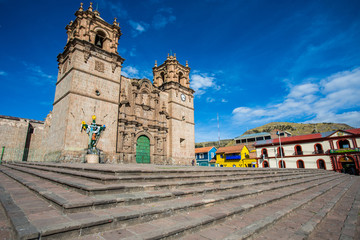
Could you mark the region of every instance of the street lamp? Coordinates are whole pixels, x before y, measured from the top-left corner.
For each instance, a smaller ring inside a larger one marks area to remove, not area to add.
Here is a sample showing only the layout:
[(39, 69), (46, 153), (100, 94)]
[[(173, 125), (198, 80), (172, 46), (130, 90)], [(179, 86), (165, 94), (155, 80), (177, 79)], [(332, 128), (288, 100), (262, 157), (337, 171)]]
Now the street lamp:
[(283, 153), (282, 149), (281, 144), (280, 132), (278, 131), (275, 133), (278, 135), (279, 139), (280, 149), (279, 147), (281, 159), (281, 168), (285, 167), (282, 165), (284, 164), (283, 159)]

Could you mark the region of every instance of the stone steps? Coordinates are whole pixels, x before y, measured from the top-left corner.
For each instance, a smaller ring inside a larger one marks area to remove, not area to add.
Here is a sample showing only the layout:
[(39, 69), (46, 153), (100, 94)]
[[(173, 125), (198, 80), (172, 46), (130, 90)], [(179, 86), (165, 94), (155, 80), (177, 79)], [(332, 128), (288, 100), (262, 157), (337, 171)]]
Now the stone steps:
[(151, 176), (155, 174), (158, 176), (165, 175), (173, 175), (180, 174), (184, 176), (196, 174), (196, 175), (200, 176), (205, 173), (222, 174), (245, 174), (250, 175), (269, 174), (273, 174), (289, 172), (291, 173), (308, 172), (320, 172), (315, 169), (278, 169), (246, 168), (224, 168), (204, 167), (176, 166), (165, 166), (146, 164), (128, 164), (112, 165), (110, 169), (107, 164), (68, 164), (54, 163), (32, 162), (8, 162), (8, 164), (23, 164), (28, 167), (34, 166), (51, 167), (65, 170), (66, 169), (75, 170), (79, 172), (89, 172), (98, 173), (106, 175), (123, 176)]
[(145, 191), (121, 194), (115, 194), (97, 197), (95, 196), (85, 196), (76, 191), (72, 191), (70, 190), (64, 191), (62, 187), (48, 181), (45, 181), (39, 178), (26, 173), (21, 172), (11, 169), (3, 169), (3, 173), (14, 179), (22, 184), (26, 186), (40, 196), (61, 208), (64, 213), (84, 211), (91, 209), (106, 208), (117, 206), (142, 203), (177, 198), (192, 195), (197, 195), (207, 193), (236, 190), (259, 185), (262, 187), (272, 183), (273, 185), (269, 188), (257, 188), (257, 191), (250, 193), (255, 193), (257, 194), (263, 191), (267, 191), (283, 187), (311, 181), (318, 179), (319, 177), (312, 174), (308, 175), (302, 175), (287, 177), (273, 177), (270, 179), (262, 180), (242, 180), (241, 183), (234, 183), (223, 186), (219, 184), (215, 184), (211, 186), (203, 187), (199, 186), (195, 187), (179, 188), (173, 191), (155, 190), (148, 192)]
[[(106, 185), (73, 177), (74, 176), (50, 172), (45, 172), (41, 170), (29, 169), (24, 166), (21, 167), (13, 165), (6, 165), (6, 167), (33, 175), (53, 182), (67, 187), (86, 195), (95, 195), (108, 194), (125, 193), (143, 191), (147, 191), (163, 189), (178, 189), (181, 187), (188, 187), (207, 186), (215, 184), (219, 184), (223, 183), (227, 184), (241, 180), (250, 180), (263, 179), (262, 175), (258, 176), (244, 177), (239, 178), (230, 176), (226, 178), (212, 179), (206, 179), (193, 181), (163, 182), (165, 181), (147, 183), (146, 181), (139, 183), (130, 183), (108, 184)], [(273, 177), (277, 176), (286, 178), (287, 174), (281, 174), (271, 175), (269, 177)]]
[[(225, 239), (229, 240), (242, 239), (306, 239), (310, 233), (316, 226), (315, 222), (312, 222), (313, 216), (318, 214), (314, 210), (320, 211), (320, 215), (327, 213), (330, 209), (328, 208), (330, 204), (323, 205), (318, 203), (328, 202), (331, 203), (336, 202), (345, 194), (350, 187), (356, 185), (353, 179), (351, 182), (344, 181), (333, 185), (329, 184), (315, 187), (312, 189), (291, 196), (285, 199), (265, 205), (257, 209), (248, 212), (240, 216), (236, 216), (219, 224), (205, 228), (198, 232), (186, 235), (183, 239)], [(309, 228), (310, 225), (313, 229)], [(301, 231), (305, 229), (307, 231)]]
[[(250, 178), (258, 178), (256, 179), (265, 178), (275, 175), (279, 175), (279, 173), (274, 171), (270, 172), (261, 172), (261, 176), (258, 172), (247, 171), (226, 173), (222, 173), (204, 172), (206, 173), (187, 175), (189, 174), (165, 175), (159, 175), (151, 176), (147, 175), (139, 176), (130, 175), (126, 176), (115, 176), (99, 173), (94, 173), (95, 171), (87, 172), (89, 171), (81, 171), (65, 169), (60, 169), (57, 167), (45, 167), (37, 165), (30, 164), (18, 164), (14, 163), (8, 165), (19, 166), (26, 166), (27, 169), (34, 169), (51, 172), (74, 176), (94, 181), (100, 183), (105, 184), (135, 182), (139, 182), (168, 181), (190, 180), (209, 179), (218, 179), (242, 177), (243, 179)], [(285, 176), (293, 174), (293, 171), (284, 173), (280, 173)]]
[[(334, 180), (329, 182), (327, 181), (319, 182), (317, 187), (311, 184), (290, 189), (281, 189), (276, 194), (269, 192), (261, 195), (236, 199), (216, 205), (211, 204), (206, 207), (189, 211), (183, 211), (167, 217), (129, 226), (122, 227), (109, 231), (100, 234), (101, 237), (112, 236), (118, 236), (119, 239), (146, 239), (179, 238), (184, 239), (186, 233), (191, 233), (202, 229), (208, 226), (212, 226), (225, 221), (233, 222), (235, 217), (246, 216), (250, 216), (248, 225), (240, 231), (234, 231), (224, 239), (241, 239), (249, 237), (251, 233), (255, 233), (259, 228), (264, 227), (319, 196), (344, 182), (344, 179), (339, 183)], [(265, 216), (254, 215), (254, 211), (265, 208), (269, 208), (268, 218), (262, 219)], [(191, 236), (187, 236), (186, 239), (200, 239), (198, 233)], [(257, 217), (262, 224), (253, 225), (253, 221)], [(205, 239), (217, 239), (215, 238), (202, 238)], [(202, 231), (208, 232), (208, 229)], [(217, 231), (215, 228), (214, 235)]]
[[(357, 212), (360, 204), (356, 197), (360, 190), (358, 186), (360, 178), (328, 171), (286, 169), (270, 170), (271, 174), (251, 169), (234, 169), (230, 171), (219, 169), (219, 174), (224, 174), (221, 179), (212, 179), (218, 168), (208, 168), (186, 167), (180, 171), (176, 169), (172, 175), (175, 181), (154, 181), (148, 184), (146, 180), (113, 184), (100, 183), (87, 178), (74, 176), (73, 172), (80, 168), (80, 163), (73, 168), (71, 163), (66, 168), (58, 167), (54, 164), (29, 164), (7, 164), (0, 166), (0, 201), (13, 230), (14, 239), (160, 239), (165, 238), (180, 239), (222, 239), (261, 238), (262, 234), (273, 230), (269, 227), (301, 212), (300, 210), (309, 206), (308, 212), (320, 209), (317, 217), (301, 220), (305, 230), (311, 229), (305, 235), (299, 228), (298, 234), (286, 235), (291, 237), (308, 236), (319, 228), (310, 229), (307, 225), (314, 226), (313, 222), (321, 223), (327, 213), (332, 211), (348, 193), (352, 196), (347, 200), (352, 203), (352, 210)], [(122, 165), (99, 165), (99, 171), (95, 170), (96, 166), (88, 166), (83, 164), (85, 169), (81, 173), (111, 176), (106, 170), (118, 173)], [(145, 172), (150, 176), (151, 170), (154, 177), (166, 175), (161, 166), (136, 166), (128, 177)], [(216, 233), (210, 238), (204, 233), (221, 232), (217, 227), (221, 226), (224, 230), (241, 222), (245, 224), (233, 229), (223, 238), (216, 238)], [(203, 179), (190, 181), (180, 175), (195, 175), (197, 168)], [(90, 190), (102, 188), (103, 192), (89, 195), (89, 191), (74, 190), (79, 187)], [(113, 191), (115, 185), (124, 187), (120, 193)], [(57, 168), (64, 171), (62, 173), (51, 171)], [(129, 166), (125, 165), (123, 171), (131, 170)], [(179, 172), (189, 169), (192, 174)], [(344, 230), (344, 234), (348, 234), (349, 230)], [(209, 173), (209, 177), (204, 177)]]

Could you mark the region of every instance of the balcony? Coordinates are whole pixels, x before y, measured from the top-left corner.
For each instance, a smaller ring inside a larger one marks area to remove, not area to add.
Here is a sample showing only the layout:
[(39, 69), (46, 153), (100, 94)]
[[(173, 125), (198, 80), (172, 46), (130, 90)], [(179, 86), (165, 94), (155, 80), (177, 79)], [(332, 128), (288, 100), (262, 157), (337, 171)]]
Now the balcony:
[(358, 148), (344, 148), (342, 149), (338, 149), (330, 150), (329, 153), (332, 154), (341, 154), (345, 153), (343, 154), (348, 153), (356, 153), (360, 152), (360, 149)]
[(324, 151), (322, 150), (317, 150), (312, 153), (314, 154), (324, 154)]
[(226, 160), (240, 160), (241, 159), (241, 155), (232, 155), (230, 156), (226, 156)]

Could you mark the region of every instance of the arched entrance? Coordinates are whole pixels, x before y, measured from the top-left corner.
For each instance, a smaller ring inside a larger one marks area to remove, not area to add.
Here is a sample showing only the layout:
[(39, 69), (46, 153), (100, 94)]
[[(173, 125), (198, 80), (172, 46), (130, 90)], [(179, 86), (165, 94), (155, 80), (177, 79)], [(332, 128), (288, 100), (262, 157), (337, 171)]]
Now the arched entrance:
[(324, 160), (322, 159), (318, 159), (317, 162), (318, 169), (322, 169), (326, 170), (326, 165)]
[(137, 139), (136, 150), (136, 162), (139, 163), (150, 163), (150, 142), (149, 138), (143, 135)]
[(346, 173), (354, 175), (356, 174), (356, 166), (353, 158), (345, 155), (345, 156), (340, 157), (339, 161), (341, 165), (343, 174), (344, 173)]
[(269, 168), (269, 164), (268, 161), (265, 160), (263, 163), (263, 168)]
[(304, 161), (302, 160), (298, 160), (297, 163), (297, 168), (305, 168)]

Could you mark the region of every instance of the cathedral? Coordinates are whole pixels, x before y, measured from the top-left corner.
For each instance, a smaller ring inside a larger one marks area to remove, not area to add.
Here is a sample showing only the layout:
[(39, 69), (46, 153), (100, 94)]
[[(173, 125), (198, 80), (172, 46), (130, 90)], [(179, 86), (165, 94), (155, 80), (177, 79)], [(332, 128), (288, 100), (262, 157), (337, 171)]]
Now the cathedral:
[(155, 62), (153, 69), (153, 83), (148, 79), (133, 79), (120, 75), (124, 60), (117, 52), (119, 38), (122, 34), (119, 25), (115, 18), (112, 24), (108, 23), (101, 18), (98, 11), (92, 9), (92, 4), (86, 11), (81, 4), (80, 8), (75, 13), (76, 19), (66, 26), (67, 42), (63, 52), (58, 55), (58, 74), (53, 109), (46, 119), (42, 126), (36, 126), (38, 135), (33, 137), (31, 141), (36, 140), (41, 143), (28, 144), (31, 152), (31, 147), (40, 146), (44, 150), (43, 161), (69, 162), (83, 162), (86, 154), (88, 136), (80, 131), (82, 121), (91, 122), (92, 116), (96, 116), (96, 123), (106, 126), (106, 130), (102, 133), (97, 146), (100, 151), (100, 161), (107, 163), (143, 163), (188, 165), (194, 157), (194, 92), (190, 87), (190, 81), (189, 77), (190, 69), (187, 62), (185, 66), (179, 63), (175, 55), (168, 55), (164, 63), (159, 65)]

